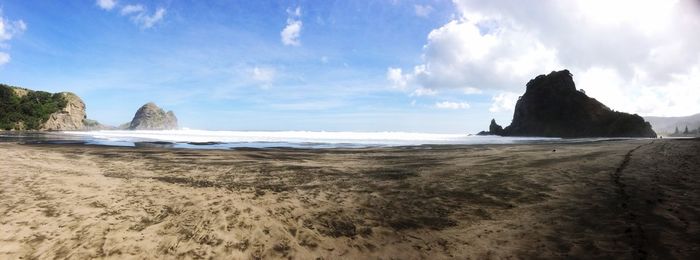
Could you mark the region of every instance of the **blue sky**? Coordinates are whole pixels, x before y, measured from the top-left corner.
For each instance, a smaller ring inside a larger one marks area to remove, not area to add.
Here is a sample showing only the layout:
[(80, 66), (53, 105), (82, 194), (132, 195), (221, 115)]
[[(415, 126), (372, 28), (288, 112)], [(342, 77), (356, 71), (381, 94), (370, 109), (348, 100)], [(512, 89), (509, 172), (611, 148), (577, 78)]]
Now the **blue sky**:
[[(686, 97), (697, 93), (700, 76), (700, 55), (696, 55), (695, 38), (674, 39), (687, 44), (675, 49), (666, 47), (674, 44), (650, 37), (638, 52), (622, 51), (630, 55), (610, 55), (621, 51), (627, 38), (623, 35), (620, 45), (604, 42), (592, 50), (585, 43), (600, 43), (597, 33), (604, 31), (629, 31), (638, 17), (631, 13), (628, 20), (619, 21), (598, 15), (609, 7), (589, 6), (595, 15), (584, 21), (560, 20), (582, 30), (582, 44), (567, 42), (566, 26), (550, 26), (541, 22), (554, 18), (564, 8), (587, 11), (583, 8), (549, 4), (533, 5), (543, 10), (524, 17), (507, 1), (412, 1), (396, 0), (374, 1), (161, 1), (127, 0), (31, 1), (0, 1), (2, 28), (0, 32), (0, 82), (45, 91), (71, 91), (81, 96), (87, 104), (88, 117), (107, 124), (116, 125), (129, 121), (139, 106), (150, 101), (176, 113), (182, 127), (217, 130), (411, 131), (449, 133), (472, 133), (486, 129), (491, 117), (506, 125), (510, 120), (513, 105), (528, 79), (555, 69), (569, 68), (587, 92), (615, 109), (649, 115), (679, 115), (688, 110), (700, 111), (700, 100)], [(650, 59), (667, 49), (673, 55), (691, 56), (686, 60), (656, 61)], [(600, 60), (575, 58), (570, 53), (602, 53)], [(666, 27), (651, 32), (639, 30), (640, 36), (674, 32)], [(652, 70), (667, 73), (648, 76)], [(629, 42), (640, 38), (631, 34)], [(650, 10), (659, 10), (659, 6), (649, 6)], [(671, 19), (672, 14), (657, 19)], [(642, 99), (648, 106), (639, 106)]]

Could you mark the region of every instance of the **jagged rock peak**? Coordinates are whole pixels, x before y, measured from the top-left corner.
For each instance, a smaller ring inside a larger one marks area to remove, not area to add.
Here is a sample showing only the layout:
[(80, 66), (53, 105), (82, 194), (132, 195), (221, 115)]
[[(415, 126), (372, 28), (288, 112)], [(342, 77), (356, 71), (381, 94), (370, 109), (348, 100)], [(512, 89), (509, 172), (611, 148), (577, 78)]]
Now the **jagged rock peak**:
[(177, 118), (176, 118), (175, 114), (171, 111), (166, 112), (151, 101), (138, 109), (133, 119), (130, 123), (128, 129), (133, 130), (165, 130), (174, 129), (178, 128)]
[(495, 135), (503, 135), (503, 131), (504, 131), (503, 127), (497, 124), (495, 120), (496, 119), (492, 119), (489, 128), (489, 133)]

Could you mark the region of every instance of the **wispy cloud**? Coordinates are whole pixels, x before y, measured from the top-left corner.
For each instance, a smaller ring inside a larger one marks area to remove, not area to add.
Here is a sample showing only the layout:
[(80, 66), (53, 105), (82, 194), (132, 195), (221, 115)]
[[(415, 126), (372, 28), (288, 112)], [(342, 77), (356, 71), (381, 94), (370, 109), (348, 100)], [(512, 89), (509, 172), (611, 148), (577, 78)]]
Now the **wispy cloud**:
[(127, 5), (123, 7), (122, 8), (120, 12), (123, 15), (130, 15), (136, 13), (141, 13), (145, 11), (145, 9), (142, 5), (138, 4), (134, 5)]
[(414, 5), (415, 14), (420, 17), (428, 17), (433, 10), (433, 7), (429, 5), (420, 5), (416, 4), (418, 5)]
[(9, 62), (11, 58), (10, 59), (10, 55), (4, 52), (0, 52), (0, 66), (5, 64)]
[(166, 13), (165, 9), (161, 7), (156, 10), (153, 14), (149, 15), (148, 15), (146, 11), (141, 11), (132, 16), (131, 19), (142, 28), (150, 28), (163, 19)]
[(433, 96), (437, 94), (437, 91), (432, 89), (426, 88), (417, 88), (409, 95), (412, 96)]
[(518, 94), (511, 92), (502, 92), (492, 97), (492, 104), (489, 109), (490, 112), (513, 111), (519, 96)]
[(13, 36), (23, 32), (26, 30), (26, 25), (23, 20), (12, 21), (5, 19), (2, 15), (2, 10), (0, 10), (0, 42), (9, 40), (13, 38)]
[(300, 46), (301, 44), (300, 39), (299, 39), (303, 24), (301, 20), (300, 21), (301, 15), (301, 9), (302, 8), (298, 7), (294, 9), (287, 9), (288, 16), (287, 23), (284, 29), (280, 32), (281, 40), (284, 45), (295, 46)]
[(442, 109), (454, 109), (452, 110), (461, 109), (469, 109), (470, 107), (470, 105), (466, 102), (456, 102), (444, 101), (442, 102), (438, 102), (434, 104), (435, 108)]
[(105, 10), (111, 10), (117, 5), (117, 1), (115, 0), (96, 0), (96, 5)]
[(9, 45), (4, 42), (11, 40), (14, 36), (23, 32), (27, 29), (26, 23), (22, 20), (13, 21), (6, 19), (3, 15), (1, 8), (0, 11), (0, 66), (1, 66), (11, 61), (10, 54), (2, 50), (9, 48)]
[(276, 76), (276, 71), (274, 68), (270, 68), (262, 67), (255, 66), (255, 67), (251, 69), (250, 74), (251, 78), (255, 81), (263, 84), (263, 87), (268, 87), (274, 80)]
[[(157, 8), (154, 12), (149, 14), (149, 10), (144, 5), (140, 4), (129, 4), (121, 6), (119, 13), (123, 16), (127, 16), (130, 17), (130, 20), (143, 29), (147, 29), (152, 27), (159, 22), (162, 21), (166, 14), (166, 9), (161, 7)], [(120, 5), (114, 0), (97, 0), (97, 5), (101, 8), (105, 10), (109, 11), (118, 7)]]

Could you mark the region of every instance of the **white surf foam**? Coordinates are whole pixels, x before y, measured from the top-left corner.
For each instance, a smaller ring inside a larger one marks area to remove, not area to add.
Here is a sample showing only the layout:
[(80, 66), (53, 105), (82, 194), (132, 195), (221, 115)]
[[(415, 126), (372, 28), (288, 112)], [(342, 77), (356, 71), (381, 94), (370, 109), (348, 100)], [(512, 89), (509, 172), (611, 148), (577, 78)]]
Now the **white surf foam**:
[(510, 143), (521, 141), (552, 140), (558, 140), (551, 138), (527, 138), (523, 137), (509, 138), (490, 136), (471, 136), (467, 134), (446, 134), (424, 133), (394, 132), (336, 132), (314, 131), (213, 131), (184, 129), (186, 130), (165, 130), (161, 131), (141, 130), (130, 131), (126, 130), (113, 130), (73, 132), (65, 132), (65, 134), (82, 136), (117, 142), (121, 141), (128, 142), (159, 141), (181, 143), (193, 142), (200, 143), (210, 142), (231, 143), (275, 142), (280, 143), (309, 143), (346, 144), (399, 145), (444, 144), (465, 144)]

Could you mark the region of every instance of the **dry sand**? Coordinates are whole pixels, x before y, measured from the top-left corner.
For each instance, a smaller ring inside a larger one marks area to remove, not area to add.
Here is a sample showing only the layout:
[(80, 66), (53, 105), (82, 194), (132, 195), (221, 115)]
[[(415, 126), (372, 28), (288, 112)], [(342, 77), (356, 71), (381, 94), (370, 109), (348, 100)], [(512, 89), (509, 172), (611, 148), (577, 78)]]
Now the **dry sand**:
[(113, 259), (198, 258), (235, 259), (281, 258), (302, 259), (587, 258), (700, 258), (700, 140), (627, 140), (571, 144), (443, 146), (361, 149), (305, 150), (296, 149), (196, 150), (102, 147), (78, 145), (29, 145), (0, 142), (0, 259), (109, 258)]

